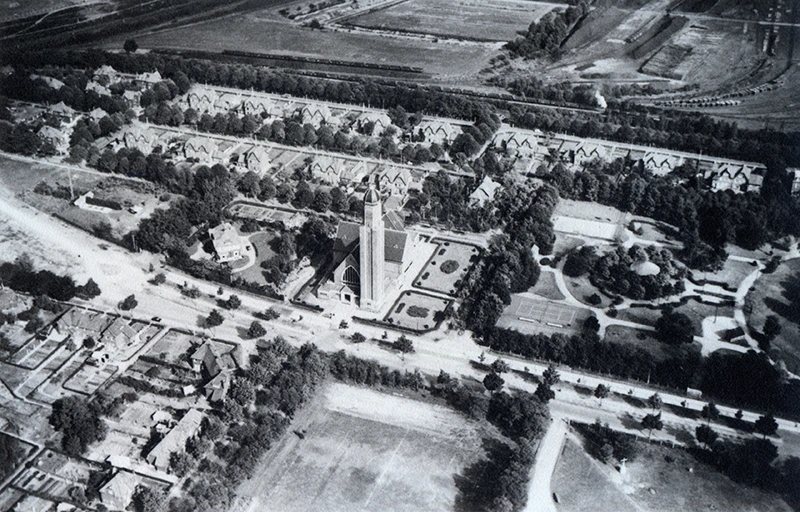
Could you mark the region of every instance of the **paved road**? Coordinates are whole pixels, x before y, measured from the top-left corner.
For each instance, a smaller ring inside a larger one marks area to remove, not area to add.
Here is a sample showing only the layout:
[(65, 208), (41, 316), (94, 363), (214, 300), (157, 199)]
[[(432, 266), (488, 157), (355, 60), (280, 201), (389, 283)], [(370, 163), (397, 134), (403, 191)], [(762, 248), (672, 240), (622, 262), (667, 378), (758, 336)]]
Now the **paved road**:
[(562, 417), (554, 414), (551, 424), (541, 441), (537, 452), (528, 490), (528, 500), (524, 512), (556, 512), (556, 508), (551, 491), (551, 479), (561, 452), (567, 433), (567, 423)]

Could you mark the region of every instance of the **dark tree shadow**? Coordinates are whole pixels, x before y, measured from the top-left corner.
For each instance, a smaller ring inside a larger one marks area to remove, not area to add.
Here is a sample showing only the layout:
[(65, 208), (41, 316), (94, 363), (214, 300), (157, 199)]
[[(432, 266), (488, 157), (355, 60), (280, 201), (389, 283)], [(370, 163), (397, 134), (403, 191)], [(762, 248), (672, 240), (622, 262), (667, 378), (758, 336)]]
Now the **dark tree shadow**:
[(666, 433), (667, 433), (675, 437), (676, 440), (687, 445), (691, 446), (696, 443), (695, 434), (686, 428), (682, 427), (675, 427), (667, 425), (664, 429)]
[(700, 412), (698, 411), (683, 407), (679, 405), (665, 404), (662, 407), (672, 413), (685, 418), (696, 419), (700, 417)]
[(457, 490), (454, 507), (455, 512), (480, 512), (490, 510), (498, 488), (497, 481), (512, 455), (512, 449), (507, 445), (495, 439), (483, 438), (482, 445), (485, 456), (474, 463), (464, 468), (460, 474), (455, 474), (454, 479)]
[(620, 395), (624, 401), (630, 405), (640, 408), (644, 408), (646, 405), (644, 401), (640, 399), (630, 395), (624, 394)]
[(574, 389), (578, 394), (585, 396), (593, 396), (594, 390), (586, 387), (584, 386), (576, 385), (575, 384)]
[(641, 419), (637, 418), (627, 412), (626, 414), (621, 417), (620, 420), (623, 426), (628, 429), (635, 430), (642, 430)]
[(765, 305), (771, 310), (788, 321), (800, 325), (800, 271), (784, 280), (780, 283), (783, 289), (781, 293), (786, 302), (767, 296), (764, 300)]

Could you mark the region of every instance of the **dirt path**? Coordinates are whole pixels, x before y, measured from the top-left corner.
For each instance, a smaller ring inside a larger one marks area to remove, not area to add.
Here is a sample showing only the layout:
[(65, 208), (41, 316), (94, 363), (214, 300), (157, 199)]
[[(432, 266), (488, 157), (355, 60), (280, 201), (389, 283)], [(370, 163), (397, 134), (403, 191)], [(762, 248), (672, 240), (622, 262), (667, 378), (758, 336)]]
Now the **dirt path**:
[(528, 499), (524, 512), (556, 512), (556, 508), (551, 491), (551, 479), (561, 452), (567, 432), (567, 423), (561, 416), (553, 414), (552, 422), (540, 443), (536, 455), (531, 477), (528, 488)]

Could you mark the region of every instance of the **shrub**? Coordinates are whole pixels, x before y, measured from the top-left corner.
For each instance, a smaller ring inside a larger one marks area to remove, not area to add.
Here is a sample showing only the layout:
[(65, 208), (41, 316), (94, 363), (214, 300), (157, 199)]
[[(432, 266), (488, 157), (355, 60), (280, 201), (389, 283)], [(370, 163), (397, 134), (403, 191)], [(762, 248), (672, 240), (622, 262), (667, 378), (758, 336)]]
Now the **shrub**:
[(454, 272), (459, 268), (459, 263), (454, 260), (447, 260), (441, 265), (440, 269), (442, 273), (446, 274), (450, 274)]
[(429, 309), (421, 307), (412, 305), (408, 307), (407, 311), (407, 315), (411, 317), (426, 318), (429, 313)]

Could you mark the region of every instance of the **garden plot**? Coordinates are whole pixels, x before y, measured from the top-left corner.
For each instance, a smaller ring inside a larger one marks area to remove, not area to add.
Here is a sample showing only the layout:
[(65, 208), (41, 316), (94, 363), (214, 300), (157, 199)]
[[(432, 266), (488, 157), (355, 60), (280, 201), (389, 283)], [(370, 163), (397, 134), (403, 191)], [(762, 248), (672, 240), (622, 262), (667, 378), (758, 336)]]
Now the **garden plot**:
[(480, 250), (475, 246), (467, 244), (439, 239), (435, 239), (431, 242), (438, 244), (434, 253), (414, 282), (414, 287), (438, 292), (454, 296), (460, 286), (462, 281), (474, 263), (479, 258)]
[(63, 384), (66, 389), (87, 395), (91, 395), (115, 374), (118, 368), (116, 365), (106, 364), (99, 366), (95, 366), (84, 364)]
[(443, 312), (452, 302), (452, 300), (416, 292), (406, 291), (396, 301), (387, 315), (385, 321), (400, 327), (418, 330), (426, 330), (435, 329), (443, 319)]
[(237, 491), (243, 510), (257, 510), (349, 512), (355, 510), (430, 511), (452, 511), (457, 491), (454, 476), (482, 455), (480, 437), (475, 424), (447, 408), (362, 388), (336, 383), (328, 386), (307, 408), (292, 428), (305, 432), (302, 440), (292, 432), (287, 432), (257, 469), (254, 477), (243, 484)]
[(192, 335), (182, 333), (178, 331), (171, 330), (150, 348), (146, 355), (155, 358), (163, 360), (165, 364), (184, 364), (184, 358), (183, 354), (187, 354), (191, 352), (193, 346), (196, 346), (202, 343), (202, 339)]

